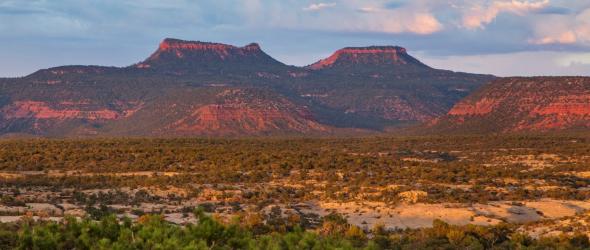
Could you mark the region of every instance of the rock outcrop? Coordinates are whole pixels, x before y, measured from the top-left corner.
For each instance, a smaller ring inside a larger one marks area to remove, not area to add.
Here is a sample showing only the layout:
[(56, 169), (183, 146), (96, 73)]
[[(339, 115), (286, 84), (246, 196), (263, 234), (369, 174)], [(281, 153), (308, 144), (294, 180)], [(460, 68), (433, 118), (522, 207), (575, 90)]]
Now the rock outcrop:
[(534, 131), (538, 132), (551, 131), (577, 130), (590, 128), (590, 77), (512, 77), (498, 79), (458, 103), (443, 117), (432, 122), (430, 128), (436, 131), (461, 132), (494, 132), (498, 133), (515, 132), (527, 132)]
[(272, 71), (286, 66), (263, 52), (258, 44), (252, 43), (243, 47), (239, 47), (225, 44), (194, 41), (189, 41), (167, 38), (161, 42), (158, 48), (152, 55), (142, 62), (134, 65), (135, 68), (149, 70), (179, 74), (188, 74), (198, 72), (217, 72), (222, 71), (227, 73), (239, 71), (251, 71), (256, 68), (261, 71)]
[(329, 68), (340, 67), (378, 66), (376, 67), (391, 66), (410, 66), (429, 69), (429, 67), (407, 54), (407, 52), (405, 48), (394, 46), (374, 46), (370, 47), (350, 47), (341, 49), (337, 51), (329, 57), (308, 66), (308, 68), (316, 70)]

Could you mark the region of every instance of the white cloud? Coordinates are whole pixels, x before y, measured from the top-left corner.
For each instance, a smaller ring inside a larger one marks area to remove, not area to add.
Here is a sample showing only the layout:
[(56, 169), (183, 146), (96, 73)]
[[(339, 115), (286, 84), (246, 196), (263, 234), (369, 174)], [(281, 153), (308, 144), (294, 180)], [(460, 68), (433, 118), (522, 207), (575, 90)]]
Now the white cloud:
[(575, 22), (575, 26), (574, 31), (579, 42), (585, 43), (586, 44), (590, 44), (590, 7), (589, 7), (576, 16)]
[(537, 20), (533, 25), (536, 36), (535, 38), (529, 40), (529, 43), (541, 45), (550, 44), (581, 44), (590, 45), (590, 8), (589, 8), (577, 14), (570, 16), (561, 16), (547, 17), (541, 20)]
[(470, 29), (483, 28), (490, 23), (502, 12), (508, 12), (519, 15), (524, 15), (529, 12), (547, 7), (549, 3), (549, 0), (537, 1), (532, 2), (528, 1), (512, 0), (497, 0), (486, 6), (477, 5), (469, 9), (464, 13), (462, 23), (463, 27)]
[(438, 4), (432, 4), (426, 1), (419, 0), (413, 1), (395, 8), (388, 8), (382, 0), (347, 0), (342, 3), (342, 9), (356, 10), (355, 12), (341, 13), (337, 20), (333, 21), (331, 27), (339, 27), (343, 30), (352, 31), (364, 31), (388, 33), (396, 34), (403, 33), (410, 33), (422, 35), (426, 35), (442, 31), (444, 26), (433, 13), (432, 9)]
[[(475, 66), (464, 65), (457, 68), (475, 72), (488, 69), (505, 74), (524, 74), (549, 72), (567, 74), (590, 72), (587, 59), (577, 58), (564, 66), (555, 67), (553, 61), (544, 60), (541, 54), (527, 55), (527, 51), (549, 51), (555, 49), (572, 53), (586, 53), (590, 47), (590, 0), (278, 0), (238, 0), (230, 1), (208, 0), (116, 0), (86, 1), (72, 0), (46, 1), (0, 0), (0, 38), (6, 41), (0, 52), (9, 61), (25, 60), (31, 63), (17, 66), (28, 72), (38, 68), (63, 64), (105, 64), (124, 65), (139, 60), (152, 51), (155, 43), (163, 37), (172, 37), (229, 43), (238, 45), (253, 41), (260, 42), (274, 55), (283, 53), (285, 58), (299, 56), (306, 48), (301, 49), (301, 39), (309, 39), (309, 47), (318, 48), (305, 58), (317, 59), (319, 48), (326, 48), (327, 55), (337, 46), (359, 46), (375, 44), (391, 44), (405, 46), (412, 51), (418, 49), (424, 50), (433, 55), (472, 55), (461, 62), (474, 62)], [(0, 73), (14, 71), (16, 66), (0, 65)], [(123, 50), (121, 57), (107, 57), (114, 48)], [(440, 63), (442, 69), (454, 64), (448, 60)], [(68, 56), (53, 54), (59, 51), (72, 51)], [(135, 45), (122, 49), (122, 41)], [(492, 28), (484, 29), (495, 20), (499, 20)], [(300, 60), (304, 64), (314, 60)]]
[(418, 13), (407, 12), (405, 13), (397, 13), (393, 15), (385, 13), (381, 18), (375, 18), (371, 19), (371, 23), (367, 25), (367, 29), (375, 31), (391, 33), (413, 33), (423, 35), (431, 34), (442, 30), (443, 26), (432, 14), (426, 12)]
[(374, 7), (368, 6), (366, 7), (362, 7), (358, 9), (358, 11), (366, 13), (373, 13), (382, 11), (382, 9)]
[(530, 43), (541, 45), (550, 44), (557, 44), (555, 43), (564, 44), (572, 44), (576, 42), (577, 41), (576, 34), (572, 31), (566, 31), (561, 33), (554, 36), (546, 36), (536, 39), (534, 39), (530, 40)]
[[(272, 20), (269, 19), (268, 15), (257, 15), (260, 16), (266, 16), (266, 20), (263, 24), (259, 23), (259, 25), (266, 25), (273, 28), (306, 29), (346, 32), (366, 32), (389, 33), (395, 34), (404, 33), (410, 33), (424, 35), (431, 34), (442, 30), (444, 25), (440, 22), (430, 9), (431, 5), (417, 3), (418, 1), (407, 4), (394, 9), (386, 8), (382, 0), (339, 0), (332, 2), (314, 3), (304, 8), (304, 12), (315, 12), (312, 14), (305, 14), (294, 12), (289, 8), (279, 8), (272, 11)], [(334, 11), (321, 11), (327, 8), (334, 8)]]
[(335, 7), (336, 5), (336, 3), (319, 3), (315, 4), (312, 4), (302, 9), (305, 11), (317, 11), (328, 8)]
[(574, 54), (569, 54), (558, 59), (557, 62), (560, 66), (569, 67), (567, 66), (578, 65), (585, 65), (590, 66), (590, 53), (576, 53)]
[(422, 13), (414, 16), (414, 19), (412, 25), (408, 27), (408, 30), (415, 33), (420, 34), (430, 34), (441, 30), (442, 29), (442, 25), (435, 17), (428, 13)]
[(431, 57), (423, 53), (415, 53), (420, 60), (428, 65), (437, 68), (474, 73), (478, 73), (493, 74), (497, 76), (533, 76), (556, 75), (590, 75), (590, 53), (580, 55), (574, 52), (531, 51), (529, 52), (523, 52), (481, 55), (454, 56), (442, 57)]

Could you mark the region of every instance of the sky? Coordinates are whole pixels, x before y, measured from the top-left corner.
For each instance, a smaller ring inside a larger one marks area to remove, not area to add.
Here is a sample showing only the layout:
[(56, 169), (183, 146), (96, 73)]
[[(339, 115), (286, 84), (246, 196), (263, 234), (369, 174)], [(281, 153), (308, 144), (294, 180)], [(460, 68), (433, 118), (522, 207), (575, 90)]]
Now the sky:
[(407, 48), (408, 52), (430, 66), (458, 71), (494, 74), (500, 76), (561, 75), (590, 75), (590, 0), (177, 0), (0, 0), (0, 77), (15, 77), (27, 75), (39, 69), (63, 65), (89, 65), (126, 66), (141, 61), (155, 51), (160, 41), (167, 37), (189, 40), (218, 42), (241, 46), (254, 42), (260, 43), (265, 52), (286, 64), (304, 66), (328, 56), (339, 48), (350, 46), (395, 45)]

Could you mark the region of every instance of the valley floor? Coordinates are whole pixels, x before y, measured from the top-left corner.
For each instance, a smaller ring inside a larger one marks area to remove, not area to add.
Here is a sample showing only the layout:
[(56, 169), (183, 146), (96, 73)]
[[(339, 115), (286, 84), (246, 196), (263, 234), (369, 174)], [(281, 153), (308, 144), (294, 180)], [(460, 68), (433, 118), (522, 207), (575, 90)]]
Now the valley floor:
[(109, 214), (136, 219), (146, 214), (161, 214), (166, 221), (181, 225), (197, 222), (193, 210), (199, 206), (220, 220), (228, 221), (237, 215), (264, 224), (278, 217), (294, 221), (307, 229), (321, 229), (323, 218), (338, 213), (351, 224), (368, 232), (379, 226), (391, 231), (432, 227), (434, 220), (441, 220), (453, 225), (468, 225), (496, 226), (508, 223), (517, 226), (518, 230), (534, 238), (564, 234), (590, 233), (590, 136), (550, 136), (381, 137), (338, 139), (167, 139), (18, 140), (0, 140), (0, 222), (9, 223), (28, 218), (60, 221), (64, 216), (87, 217), (97, 219)]

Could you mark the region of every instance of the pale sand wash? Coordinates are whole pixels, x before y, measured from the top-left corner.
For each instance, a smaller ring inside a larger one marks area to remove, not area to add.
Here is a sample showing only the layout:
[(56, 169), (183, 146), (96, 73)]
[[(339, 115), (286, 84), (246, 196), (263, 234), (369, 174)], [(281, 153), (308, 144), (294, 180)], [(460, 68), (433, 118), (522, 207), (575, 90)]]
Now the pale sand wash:
[(36, 176), (40, 175), (50, 177), (78, 176), (90, 177), (95, 176), (104, 176), (127, 177), (148, 177), (161, 176), (172, 177), (181, 174), (177, 172), (170, 172), (148, 171), (122, 172), (93, 172), (71, 171), (59, 171), (51, 170), (46, 172), (44, 171), (4, 171), (0, 172), (0, 178), (10, 179), (14, 179), (21, 178), (29, 176)]
[(380, 202), (366, 202), (362, 203), (354, 202), (341, 203), (329, 202), (307, 203), (308, 209), (302, 209), (303, 212), (315, 213), (324, 216), (334, 212), (341, 214), (348, 219), (349, 223), (369, 229), (378, 224), (383, 225), (387, 228), (393, 229), (418, 228), (431, 227), (434, 220), (438, 219), (454, 225), (464, 225), (468, 224), (483, 225), (495, 225), (501, 222), (518, 223), (525, 223), (566, 217), (581, 213), (590, 209), (590, 201), (565, 201), (546, 199), (536, 201), (524, 202), (520, 204), (506, 201), (498, 202), (491, 202), (487, 204), (453, 204), (449, 203), (435, 204), (426, 204), (422, 203), (412, 204), (404, 204), (396, 206), (390, 206)]
[[(431, 204), (419, 203), (411, 204), (388, 205), (381, 202), (309, 202), (292, 205), (283, 205), (279, 204), (271, 205), (262, 211), (268, 213), (271, 206), (279, 205), (285, 215), (297, 211), (308, 214), (312, 213), (324, 216), (334, 212), (343, 215), (350, 223), (369, 230), (376, 225), (382, 225), (390, 229), (420, 228), (431, 227), (434, 220), (438, 219), (454, 225), (464, 225), (468, 224), (483, 225), (495, 225), (502, 222), (519, 223), (526, 223), (547, 220), (557, 220), (582, 214), (590, 210), (590, 201), (570, 201), (546, 199), (536, 201), (514, 202), (504, 201), (485, 204), (455, 204), (451, 203)], [(81, 208), (71, 204), (60, 204), (62, 210), (53, 205), (45, 203), (27, 203), (25, 207), (14, 207), (0, 206), (0, 212), (9, 213), (17, 213), (0, 217), (0, 222), (16, 222), (24, 213), (31, 212), (35, 215), (42, 214), (49, 216), (77, 215), (81, 216), (85, 214)], [(178, 224), (194, 222), (194, 218), (191, 214), (187, 215), (179, 212), (182, 206), (195, 205), (199, 203), (189, 202), (174, 206), (163, 204), (143, 203), (138, 206), (109, 205), (115, 209), (128, 212), (121, 214), (132, 218), (137, 217), (129, 213), (132, 209), (139, 209), (148, 212), (163, 212), (167, 221)], [(223, 212), (225, 216), (232, 217), (232, 212)], [(54, 219), (59, 217), (49, 217)]]

